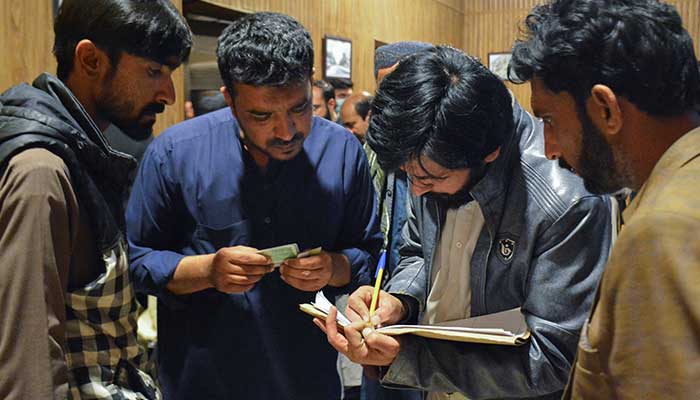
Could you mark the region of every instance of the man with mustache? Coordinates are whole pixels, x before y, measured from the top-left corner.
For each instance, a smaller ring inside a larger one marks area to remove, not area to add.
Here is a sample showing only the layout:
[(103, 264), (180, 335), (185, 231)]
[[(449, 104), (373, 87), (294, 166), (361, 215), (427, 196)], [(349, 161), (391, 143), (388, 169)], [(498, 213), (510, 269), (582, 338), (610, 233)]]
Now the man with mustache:
[(700, 245), (700, 81), (694, 45), (675, 7), (655, 0), (568, 0), (548, 2), (533, 9), (526, 21), (526, 37), (515, 44), (510, 67), (519, 80), (531, 82), (533, 112), (544, 121), (545, 152), (548, 158), (557, 159), (580, 175), (590, 192), (611, 193), (627, 187), (637, 194), (624, 213), (624, 225), (604, 272), (598, 296), (582, 332), (576, 360), (564, 399), (698, 399), (700, 395)]
[[(143, 159), (127, 210), (127, 220), (132, 272), (140, 290), (159, 297), (158, 376), (167, 399), (339, 399), (342, 393), (336, 368), (337, 353), (325, 344), (325, 338), (298, 309), (298, 304), (313, 301), (315, 292), (322, 289), (329, 298), (369, 281), (369, 268), (375, 265), (382, 242), (368, 165), (361, 144), (341, 126), (312, 114), (313, 47), (308, 31), (290, 16), (273, 13), (255, 13), (237, 20), (221, 34), (216, 55), (225, 87), (221, 89), (230, 108), (193, 118), (166, 131), (153, 142)], [(283, 262), (278, 268), (257, 250), (296, 242), (301, 250), (322, 247), (320, 254)]]
[(109, 147), (102, 132), (113, 123), (136, 141), (150, 136), (156, 115), (176, 100), (171, 74), (188, 57), (192, 42), (188, 25), (169, 0), (64, 0), (54, 24), (57, 77), (43, 73), (30, 85), (17, 85), (0, 96), (0, 310), (0, 399), (161, 399), (153, 379), (142, 370), (147, 360), (135, 337), (138, 308), (129, 274), (124, 229), (123, 201), (136, 160)]
[[(450, 47), (439, 46), (406, 57), (382, 81), (372, 106), (367, 141), (385, 170), (405, 170), (412, 194), (398, 265), (380, 295), (373, 321), (368, 319), (373, 287), (363, 286), (350, 296), (346, 313), (354, 323), (345, 328), (345, 336), (336, 330), (334, 309), (325, 321), (315, 320), (335, 349), (362, 365), (389, 366), (383, 371), (382, 384), (408, 386), (430, 392), (427, 399), (559, 398), (572, 363), (579, 334), (610, 248), (613, 229), (610, 199), (586, 192), (580, 179), (543, 156), (542, 126), (518, 105), (499, 78), (470, 56)], [(518, 347), (433, 340), (409, 335), (397, 338), (380, 334), (367, 327), (403, 323), (431, 324), (494, 313), (519, 307), (532, 334), (528, 342)]]

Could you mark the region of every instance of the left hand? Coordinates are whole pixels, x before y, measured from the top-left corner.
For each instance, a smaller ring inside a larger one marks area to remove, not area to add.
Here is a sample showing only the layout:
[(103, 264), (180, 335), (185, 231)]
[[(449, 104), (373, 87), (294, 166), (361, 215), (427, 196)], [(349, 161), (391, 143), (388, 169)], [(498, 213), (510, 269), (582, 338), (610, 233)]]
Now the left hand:
[(312, 321), (327, 335), (328, 342), (339, 352), (345, 355), (353, 362), (364, 365), (383, 366), (390, 365), (396, 357), (400, 349), (400, 343), (396, 338), (378, 333), (371, 328), (367, 327), (366, 323), (362, 321), (356, 321), (344, 328), (344, 335), (338, 331), (336, 322), (337, 314), (337, 309), (332, 306), (325, 321), (316, 318)]
[(334, 270), (333, 263), (333, 258), (330, 253), (322, 251), (320, 254), (302, 258), (290, 259), (283, 262), (280, 266), (280, 274), (283, 281), (295, 288), (304, 291), (317, 291), (326, 286), (332, 278)]

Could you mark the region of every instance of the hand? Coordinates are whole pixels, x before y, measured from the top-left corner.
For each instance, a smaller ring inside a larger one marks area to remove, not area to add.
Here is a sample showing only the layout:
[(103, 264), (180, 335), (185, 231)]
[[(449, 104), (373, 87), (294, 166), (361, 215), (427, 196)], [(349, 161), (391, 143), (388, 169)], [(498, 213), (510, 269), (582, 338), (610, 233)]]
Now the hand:
[(212, 286), (218, 290), (225, 293), (243, 293), (253, 288), (255, 284), (266, 274), (272, 271), (274, 267), (270, 262), (267, 256), (257, 253), (257, 249), (244, 246), (231, 247), (223, 248), (217, 251), (209, 267), (209, 281)]
[(338, 332), (336, 321), (337, 311), (336, 307), (332, 307), (324, 322), (316, 317), (313, 321), (327, 336), (328, 342), (339, 352), (345, 355), (353, 362), (364, 365), (383, 366), (390, 365), (396, 357), (400, 349), (400, 343), (396, 338), (378, 333), (371, 328), (367, 327), (363, 321), (357, 321), (344, 327), (344, 334)]
[(334, 269), (333, 257), (330, 253), (322, 251), (320, 254), (307, 257), (290, 259), (283, 262), (280, 267), (280, 273), (281, 277), (286, 283), (295, 288), (304, 291), (310, 291), (315, 292), (328, 285), (333, 277)]
[(352, 293), (348, 299), (348, 304), (344, 314), (352, 321), (362, 321), (368, 326), (376, 327), (395, 324), (404, 319), (407, 311), (404, 307), (400, 299), (380, 289), (378, 297), (376, 309), (371, 322), (369, 319), (369, 309), (374, 289), (372, 286), (362, 286)]

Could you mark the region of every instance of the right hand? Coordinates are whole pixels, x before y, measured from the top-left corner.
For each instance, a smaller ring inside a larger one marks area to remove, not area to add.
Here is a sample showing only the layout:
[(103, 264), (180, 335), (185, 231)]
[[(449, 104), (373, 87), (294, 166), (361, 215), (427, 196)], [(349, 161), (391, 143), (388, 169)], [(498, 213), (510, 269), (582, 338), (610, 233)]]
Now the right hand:
[(362, 321), (371, 326), (376, 327), (395, 324), (405, 318), (405, 314), (408, 310), (405, 310), (402, 302), (396, 297), (380, 289), (380, 291), (374, 315), (371, 322), (369, 319), (369, 309), (374, 289), (372, 286), (362, 286), (349, 296), (348, 303), (345, 314), (352, 322)]
[(209, 266), (209, 281), (212, 286), (218, 290), (225, 293), (243, 293), (253, 288), (256, 283), (262, 279), (264, 275), (274, 270), (274, 266), (270, 262), (267, 256), (257, 253), (257, 249), (244, 246), (225, 247), (216, 252)]

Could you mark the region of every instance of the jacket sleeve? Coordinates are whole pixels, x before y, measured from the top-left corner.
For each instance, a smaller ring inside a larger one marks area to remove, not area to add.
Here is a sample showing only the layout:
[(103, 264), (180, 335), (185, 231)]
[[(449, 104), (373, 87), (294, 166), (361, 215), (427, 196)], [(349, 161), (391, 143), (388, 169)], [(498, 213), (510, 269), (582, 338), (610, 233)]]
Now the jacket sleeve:
[(65, 342), (65, 292), (67, 288), (72, 249), (75, 244), (75, 234), (79, 219), (77, 200), (71, 186), (68, 171), (61, 159), (43, 149), (32, 149), (23, 151), (12, 158), (0, 180), (0, 310), (0, 398), (8, 400), (66, 398), (68, 388), (68, 378), (64, 352)]
[(523, 286), (524, 294), (523, 313), (531, 332), (531, 339), (525, 344), (519, 347), (461, 343), (406, 336), (401, 339), (401, 350), (384, 377), (383, 384), (404, 385), (432, 391), (451, 392), (462, 392), (472, 399), (511, 398), (541, 396), (561, 391), (566, 383), (575, 353), (580, 331), (592, 302), (595, 289), (609, 254), (613, 227), (608, 199), (598, 197), (587, 197), (580, 200), (540, 235), (531, 262), (527, 279)]

